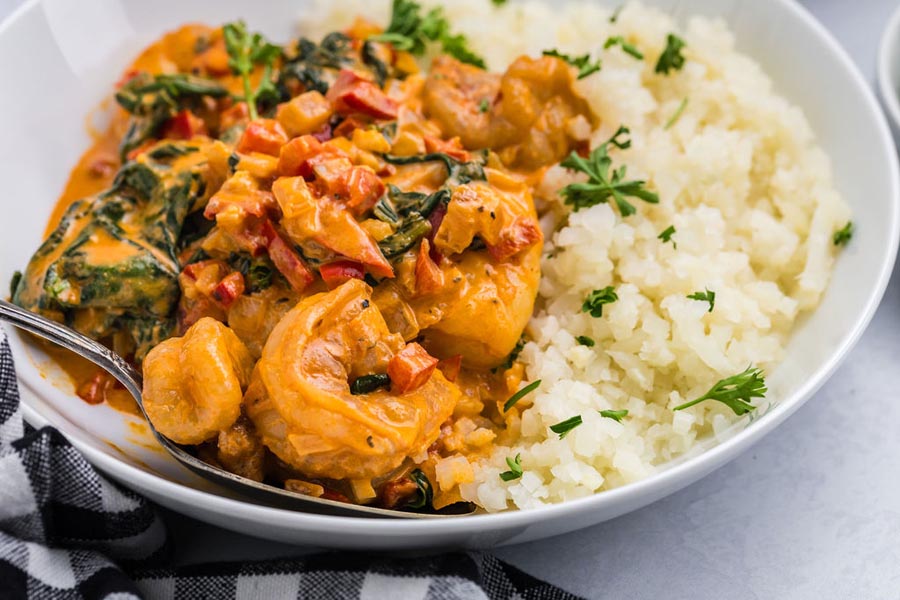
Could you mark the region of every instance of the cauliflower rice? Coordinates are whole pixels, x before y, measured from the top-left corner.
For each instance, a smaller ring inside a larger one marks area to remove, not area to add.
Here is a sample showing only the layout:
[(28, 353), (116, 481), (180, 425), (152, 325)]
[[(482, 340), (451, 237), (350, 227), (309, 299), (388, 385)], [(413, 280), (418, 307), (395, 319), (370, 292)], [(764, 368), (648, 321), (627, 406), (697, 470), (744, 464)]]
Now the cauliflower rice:
[[(705, 393), (711, 385), (752, 365), (768, 370), (779, 362), (797, 317), (815, 308), (828, 282), (835, 252), (831, 234), (848, 220), (849, 211), (833, 187), (828, 157), (819, 149), (802, 111), (778, 95), (760, 65), (735, 50), (735, 39), (723, 20), (694, 17), (683, 27), (666, 14), (632, 1), (610, 22), (611, 11), (592, 2), (511, 2), (497, 9), (485, 0), (458, 0), (443, 6), (449, 19), (494, 70), (502, 70), (520, 54), (539, 55), (544, 48), (602, 57), (603, 69), (577, 83), (601, 126), (590, 134), (592, 149), (605, 141), (623, 124), (631, 130), (632, 147), (610, 152), (615, 166), (628, 165), (628, 179), (645, 179), (661, 198), (658, 206), (636, 201), (637, 214), (623, 219), (608, 203), (571, 213), (556, 192), (579, 177), (558, 166), (548, 170), (536, 196), (547, 240), (537, 310), (527, 330), (530, 339), (521, 353), (526, 382), (541, 379), (540, 387), (507, 413), (507, 430), (484, 459), (449, 458), (437, 466), (442, 489), (459, 484), (462, 496), (489, 511), (532, 507), (581, 497), (641, 479), (692, 448), (701, 439), (723, 434), (738, 418), (722, 403), (704, 402), (677, 413), (671, 408)], [(390, 4), (348, 0), (321, 5), (319, 16), (303, 20), (312, 31), (347, 23), (347, 15), (361, 14), (386, 23)], [(684, 67), (665, 76), (653, 70), (670, 32), (686, 40)], [(614, 285), (619, 300), (604, 307), (602, 319), (580, 311), (589, 291)], [(617, 47), (601, 48), (608, 36), (622, 36), (645, 54), (639, 61)], [(562, 440), (549, 427), (578, 414), (584, 422)], [(525, 475), (507, 483), (498, 476), (518, 454)], [(686, 295), (707, 289), (716, 292), (715, 311)], [(599, 415), (603, 409), (628, 409), (621, 422)], [(657, 237), (671, 225), (677, 230), (668, 244)], [(576, 336), (588, 336), (597, 342), (592, 348), (577, 343)], [(687, 98), (677, 121), (666, 126)]]

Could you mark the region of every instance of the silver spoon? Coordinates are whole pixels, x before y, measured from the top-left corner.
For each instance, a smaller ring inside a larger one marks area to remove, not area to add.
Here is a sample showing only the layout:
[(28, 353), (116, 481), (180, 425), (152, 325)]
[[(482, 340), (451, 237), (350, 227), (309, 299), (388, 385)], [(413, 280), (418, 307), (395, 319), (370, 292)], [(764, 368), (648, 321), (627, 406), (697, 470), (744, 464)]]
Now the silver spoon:
[(452, 515), (415, 513), (358, 505), (304, 495), (248, 479), (209, 464), (195, 457), (157, 431), (148, 418), (142, 402), (142, 375), (118, 355), (99, 343), (70, 328), (6, 301), (0, 299), (0, 319), (67, 349), (98, 365), (116, 378), (135, 399), (157, 440), (175, 459), (192, 471), (205, 478), (267, 505), (320, 514), (347, 516), (389, 518), (442, 518), (475, 512), (471, 510)]

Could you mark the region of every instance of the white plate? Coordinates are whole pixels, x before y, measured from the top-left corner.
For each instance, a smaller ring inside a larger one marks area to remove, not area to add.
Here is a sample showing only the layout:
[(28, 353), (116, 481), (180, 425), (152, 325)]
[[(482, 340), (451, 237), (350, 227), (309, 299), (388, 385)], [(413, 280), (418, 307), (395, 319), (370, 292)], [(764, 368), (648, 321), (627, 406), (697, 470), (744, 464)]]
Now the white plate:
[[(775, 407), (721, 443), (634, 484), (570, 502), (535, 510), (429, 521), (402, 521), (327, 517), (273, 509), (236, 500), (193, 477), (152, 446), (148, 436), (132, 430), (134, 421), (106, 407), (84, 405), (35, 348), (12, 334), (27, 419), (36, 425), (51, 424), (63, 432), (93, 463), (114, 478), (170, 508), (229, 529), (287, 542), (346, 548), (478, 547), (527, 541), (582, 528), (642, 507), (691, 483), (735, 457), (788, 417), (822, 385), (860, 336), (880, 302), (897, 250), (900, 187), (894, 149), (884, 117), (862, 77), (832, 37), (797, 4), (788, 0), (657, 0), (650, 2), (683, 17), (692, 14), (721, 15), (737, 34), (739, 49), (757, 59), (775, 80), (778, 91), (805, 110), (823, 147), (832, 158), (836, 184), (852, 208), (858, 234), (841, 256), (822, 306), (798, 328), (789, 345), (787, 360), (769, 376)], [(0, 28), (0, 80), (5, 84), (0, 100), (0, 179), (3, 183), (3, 218), (0, 224), (0, 281), (8, 281), (14, 269), (23, 267), (39, 242), (51, 208), (71, 167), (88, 144), (84, 117), (107, 95), (116, 77), (140, 48), (164, 31), (187, 21), (218, 23), (241, 17), (279, 41), (289, 38), (305, 3), (299, 0), (279, 0), (254, 4), (233, 0), (155, 0), (151, 2), (115, 0), (30, 0)]]

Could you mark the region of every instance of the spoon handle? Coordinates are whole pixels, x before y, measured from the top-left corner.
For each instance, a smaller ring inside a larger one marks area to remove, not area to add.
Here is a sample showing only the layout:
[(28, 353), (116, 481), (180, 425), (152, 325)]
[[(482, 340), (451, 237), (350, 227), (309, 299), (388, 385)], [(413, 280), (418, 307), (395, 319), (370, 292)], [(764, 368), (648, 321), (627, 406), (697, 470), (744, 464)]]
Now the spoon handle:
[(0, 320), (4, 320), (19, 328), (34, 334), (72, 351), (103, 368), (120, 381), (138, 401), (141, 397), (141, 376), (134, 368), (118, 355), (99, 343), (68, 327), (6, 301), (0, 298)]

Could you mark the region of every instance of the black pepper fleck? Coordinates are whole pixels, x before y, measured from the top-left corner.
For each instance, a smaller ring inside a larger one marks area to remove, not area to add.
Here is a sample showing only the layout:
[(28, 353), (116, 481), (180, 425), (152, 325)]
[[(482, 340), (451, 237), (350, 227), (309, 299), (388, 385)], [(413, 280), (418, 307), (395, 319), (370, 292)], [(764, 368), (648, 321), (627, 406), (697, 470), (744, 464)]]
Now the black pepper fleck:
[(365, 309), (369, 307), (370, 306), (370, 302), (368, 299), (364, 299), (362, 302), (362, 308)]
[(371, 435), (366, 438), (366, 441), (369, 447), (374, 448), (374, 441), (372, 436)]

